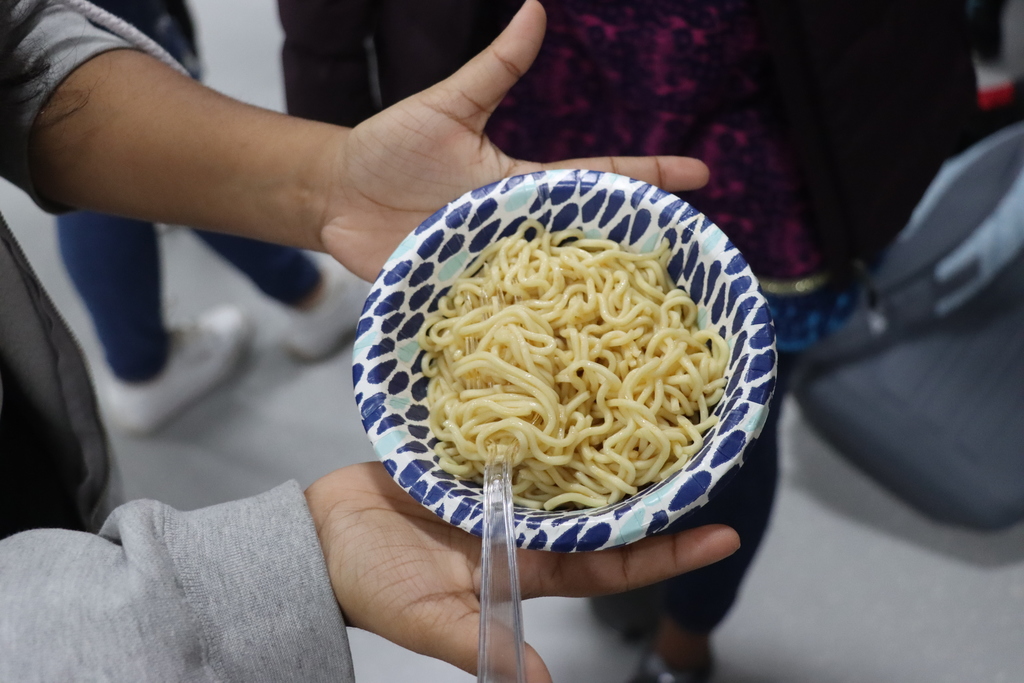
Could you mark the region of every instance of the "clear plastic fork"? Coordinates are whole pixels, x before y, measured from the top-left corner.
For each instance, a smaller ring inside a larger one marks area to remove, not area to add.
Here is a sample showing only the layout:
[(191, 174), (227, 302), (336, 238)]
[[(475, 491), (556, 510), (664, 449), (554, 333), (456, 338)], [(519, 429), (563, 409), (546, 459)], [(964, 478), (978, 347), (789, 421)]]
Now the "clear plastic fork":
[[(478, 683), (525, 683), (525, 654), (521, 597), (516, 552), (511, 476), (511, 464), (518, 451), (518, 442), (506, 448), (500, 448), (493, 444), (489, 444), (484, 474), (483, 495), (484, 514), (481, 563), (480, 624), (478, 651)], [(466, 339), (465, 353), (475, 351), (475, 345)], [(483, 382), (476, 379), (468, 381), (473, 388), (482, 388)], [(493, 303), (495, 313), (500, 309), (500, 301), (496, 298)], [(521, 303), (518, 295), (512, 303)]]
[(498, 448), (489, 449), (484, 476), (484, 521), (483, 526), (480, 631), (478, 655), (478, 683), (525, 683), (523, 621), (516, 551), (510, 465), (516, 445), (502, 452)]

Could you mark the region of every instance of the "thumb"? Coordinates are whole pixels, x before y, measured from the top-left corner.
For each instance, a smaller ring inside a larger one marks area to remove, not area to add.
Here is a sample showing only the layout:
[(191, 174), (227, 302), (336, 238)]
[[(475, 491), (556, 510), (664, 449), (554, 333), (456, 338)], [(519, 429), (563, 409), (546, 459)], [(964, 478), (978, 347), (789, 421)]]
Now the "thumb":
[(481, 132), (488, 118), (510, 89), (533, 63), (543, 40), (547, 16), (538, 0), (527, 0), (507, 27), (488, 47), (450, 77), (427, 91), (428, 102), (452, 118), (477, 132)]

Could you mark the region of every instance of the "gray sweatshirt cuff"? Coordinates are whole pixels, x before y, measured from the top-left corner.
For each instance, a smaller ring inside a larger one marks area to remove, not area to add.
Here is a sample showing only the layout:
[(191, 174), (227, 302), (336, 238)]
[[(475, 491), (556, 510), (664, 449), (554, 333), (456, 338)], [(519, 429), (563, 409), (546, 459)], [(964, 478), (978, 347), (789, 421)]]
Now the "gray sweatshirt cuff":
[(326, 565), (303, 493), (294, 480), (254, 498), (183, 513), (173, 511), (164, 518), (164, 539), (188, 603), (205, 638), (208, 661), (219, 677), (228, 681), (349, 680), (353, 678), (344, 623), (329, 581)]
[(138, 500), (118, 507), (97, 535), (56, 529), (26, 531), (0, 541), (0, 681), (27, 683), (62, 681), (250, 683), (339, 683), (353, 679), (345, 628), (328, 577), (324, 559), (304, 496), (294, 481), (261, 495), (190, 512), (180, 512), (154, 501)]

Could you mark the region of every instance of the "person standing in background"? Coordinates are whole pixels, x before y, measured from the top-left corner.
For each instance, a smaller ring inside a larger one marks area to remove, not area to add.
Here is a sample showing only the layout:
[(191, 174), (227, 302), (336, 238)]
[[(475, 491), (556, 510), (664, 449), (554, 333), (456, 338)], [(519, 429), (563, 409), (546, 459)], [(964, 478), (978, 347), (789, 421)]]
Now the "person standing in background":
[[(707, 186), (680, 194), (724, 230), (757, 274), (776, 323), (780, 375), (767, 423), (733, 479), (709, 503), (666, 531), (717, 521), (734, 527), (743, 541), (740, 550), (722, 563), (667, 582), (657, 589), (594, 601), (598, 616), (627, 635), (651, 635), (654, 642), (631, 683), (698, 683), (711, 679), (713, 659), (709, 636), (729, 612), (767, 526), (776, 488), (778, 411), (798, 353), (843, 325), (858, 299), (858, 273), (866, 272), (902, 227), (943, 160), (952, 152), (974, 105), (974, 82), (962, 0), (834, 0), (824, 3), (771, 0), (630, 0), (542, 0), (549, 17), (548, 35), (532, 70), (514, 86), (488, 122), (487, 135), (501, 148), (534, 162), (581, 155), (682, 154), (704, 160), (711, 173)], [(497, 2), (506, 20), (520, 7), (518, 0)]]
[(479, 0), (277, 0), (285, 36), (282, 59), (288, 113), (302, 118), (346, 126), (354, 126), (386, 107), (437, 83), (455, 72), (482, 46), (477, 28), (485, 8)]
[[(163, 316), (159, 239), (153, 223), (86, 211), (61, 214), (57, 219), (59, 248), (66, 268), (87, 308), (104, 351), (110, 373), (104, 384), (107, 414), (116, 426), (136, 434), (152, 433), (226, 379), (244, 353), (251, 338), (250, 322), (238, 307), (225, 305), (206, 312), (192, 325), (169, 330)], [(368, 287), (329, 258), (318, 262), (301, 250), (234, 236), (195, 231), (202, 241), (245, 274), (260, 290), (286, 307), (291, 319), (283, 344), (287, 351), (301, 360), (316, 361), (331, 355), (355, 326)], [(173, 7), (162, 0), (94, 0), (97, 5), (128, 22), (161, 45), (197, 79), (201, 76), (191, 19), (183, 1), (173, 0)]]

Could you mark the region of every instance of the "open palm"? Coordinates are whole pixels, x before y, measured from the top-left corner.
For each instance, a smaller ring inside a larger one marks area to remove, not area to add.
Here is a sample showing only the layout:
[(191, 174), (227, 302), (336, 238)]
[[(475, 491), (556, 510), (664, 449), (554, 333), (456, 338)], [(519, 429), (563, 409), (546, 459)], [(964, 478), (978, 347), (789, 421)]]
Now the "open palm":
[[(334, 591), (349, 625), (369, 630), (413, 651), (442, 659), (470, 672), (475, 673), (479, 624), (480, 540), (441, 520), (398, 487), (380, 463), (366, 463), (341, 469), (315, 482), (306, 493), (326, 559)], [(734, 531), (724, 526), (708, 526), (669, 536), (645, 540), (624, 548), (588, 553), (567, 554), (518, 550), (523, 597), (527, 598), (545, 595), (585, 596), (624, 591), (704, 566), (730, 555), (740, 544)], [(539, 655), (528, 646), (527, 669), (529, 683), (550, 683), (550, 677)]]
[(538, 52), (545, 30), (545, 12), (537, 0), (529, 0), (494, 43), (450, 78), (424, 92), (396, 104), (352, 130), (335, 160), (337, 179), (324, 212), (323, 244), (331, 254), (359, 276), (372, 280), (395, 247), (420, 222), (442, 206), (466, 192), (508, 176), (550, 168), (581, 168), (616, 172), (649, 182), (669, 191), (693, 190), (707, 182), (707, 168), (699, 161), (681, 157), (629, 157), (569, 160), (546, 165), (511, 159), (489, 141), (483, 132), (486, 122), (507, 91), (529, 67)]

